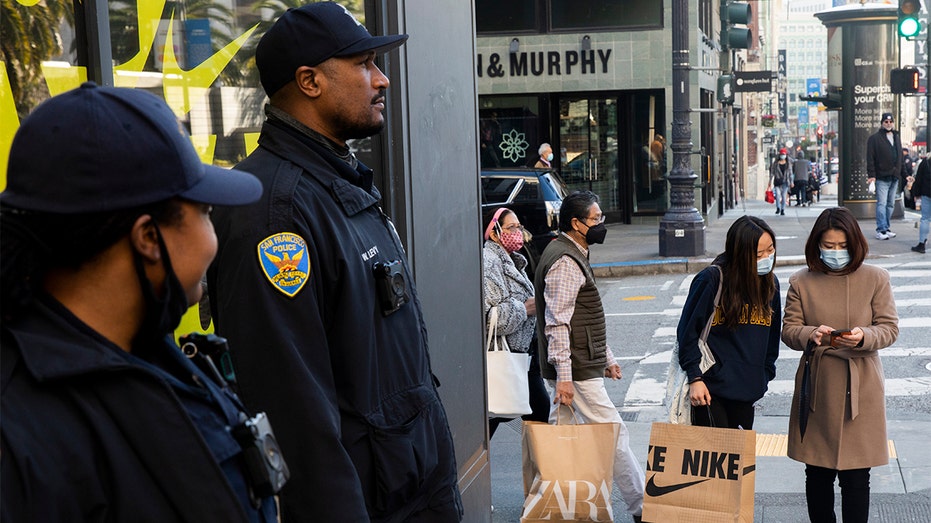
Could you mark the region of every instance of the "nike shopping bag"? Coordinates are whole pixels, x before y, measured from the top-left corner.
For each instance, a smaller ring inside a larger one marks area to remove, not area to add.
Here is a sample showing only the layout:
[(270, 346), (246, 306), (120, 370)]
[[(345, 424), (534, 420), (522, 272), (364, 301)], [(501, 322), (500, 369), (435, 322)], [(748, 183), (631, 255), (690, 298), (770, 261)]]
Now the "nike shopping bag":
[(523, 477), (525, 501), (520, 523), (571, 521), (613, 522), (612, 498), (614, 453), (620, 428), (618, 423), (573, 424), (550, 424), (539, 422), (524, 422), (522, 432)]
[(716, 522), (752, 523), (754, 514), (755, 462), (756, 435), (754, 431), (662, 423), (657, 422), (652, 425), (647, 462), (643, 514), (643, 521), (659, 523), (688, 522)]

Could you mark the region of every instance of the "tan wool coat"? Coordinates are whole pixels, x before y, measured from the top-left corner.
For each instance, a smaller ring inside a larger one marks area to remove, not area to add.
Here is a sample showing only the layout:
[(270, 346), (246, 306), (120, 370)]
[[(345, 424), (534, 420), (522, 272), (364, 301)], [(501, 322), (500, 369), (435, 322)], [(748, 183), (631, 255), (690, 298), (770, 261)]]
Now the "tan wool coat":
[(893, 345), (898, 335), (898, 319), (888, 273), (883, 269), (865, 264), (849, 275), (825, 274), (802, 269), (791, 276), (785, 306), (782, 340), (793, 350), (803, 351), (812, 333), (822, 324), (838, 330), (860, 327), (864, 333), (862, 346), (852, 349), (835, 349), (829, 346), (829, 335), (822, 338), (823, 345), (813, 349), (811, 368), (811, 408), (804, 440), (800, 435), (798, 415), (799, 394), (805, 359), (801, 358), (796, 374), (789, 428), (788, 456), (797, 461), (830, 469), (845, 470), (880, 466), (888, 463), (883, 370), (877, 350)]

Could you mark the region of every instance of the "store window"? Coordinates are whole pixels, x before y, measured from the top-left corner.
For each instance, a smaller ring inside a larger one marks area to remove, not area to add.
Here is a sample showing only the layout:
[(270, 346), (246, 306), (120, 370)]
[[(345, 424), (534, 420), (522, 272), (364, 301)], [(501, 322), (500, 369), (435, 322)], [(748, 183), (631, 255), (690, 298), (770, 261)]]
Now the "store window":
[(537, 152), (540, 144), (550, 140), (539, 136), (540, 120), (540, 99), (534, 96), (483, 96), (480, 101), (479, 121), (480, 137), (480, 160), (482, 168), (504, 168), (533, 166), (539, 158)]

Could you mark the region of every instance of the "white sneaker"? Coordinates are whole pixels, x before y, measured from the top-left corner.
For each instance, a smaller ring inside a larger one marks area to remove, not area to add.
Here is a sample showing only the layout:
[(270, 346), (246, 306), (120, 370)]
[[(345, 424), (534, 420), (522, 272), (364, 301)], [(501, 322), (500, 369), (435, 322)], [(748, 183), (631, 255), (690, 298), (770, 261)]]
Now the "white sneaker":
[(886, 230), (885, 233), (889, 238), (895, 238), (897, 234), (890, 230)]
[(887, 240), (890, 238), (886, 233), (879, 231), (877, 231), (875, 237), (879, 240)]

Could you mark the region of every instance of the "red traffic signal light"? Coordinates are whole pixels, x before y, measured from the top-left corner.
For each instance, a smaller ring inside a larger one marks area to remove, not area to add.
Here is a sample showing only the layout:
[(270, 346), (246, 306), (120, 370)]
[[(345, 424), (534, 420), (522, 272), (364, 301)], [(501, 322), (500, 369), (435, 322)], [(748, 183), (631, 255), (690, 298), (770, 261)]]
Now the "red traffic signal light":
[(919, 68), (897, 68), (891, 70), (890, 82), (891, 92), (897, 94), (909, 94), (919, 92)]
[(816, 132), (818, 137), (821, 138), (823, 135), (823, 128), (820, 126), (819, 125)]

